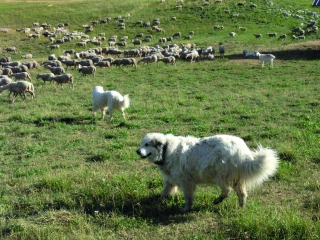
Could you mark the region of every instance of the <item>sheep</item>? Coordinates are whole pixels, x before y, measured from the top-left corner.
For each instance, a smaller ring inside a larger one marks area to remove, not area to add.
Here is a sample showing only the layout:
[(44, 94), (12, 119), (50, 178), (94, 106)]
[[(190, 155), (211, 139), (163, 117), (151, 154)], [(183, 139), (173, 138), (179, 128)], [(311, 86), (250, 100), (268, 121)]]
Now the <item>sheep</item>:
[(13, 73), (12, 76), (13, 77), (17, 80), (25, 80), (26, 78), (30, 80), (31, 83), (32, 81), (30, 74), (27, 72), (20, 72), (18, 73)]
[(74, 79), (72, 75), (70, 74), (60, 74), (62, 75), (52, 76), (48, 79), (51, 81), (55, 81), (57, 85), (61, 85), (61, 88), (63, 88), (62, 84), (65, 83), (70, 83), (70, 88), (71, 86), (73, 90), (74, 89), (74, 85), (73, 83)]
[(88, 74), (92, 74), (95, 78), (96, 67), (94, 66), (83, 66), (79, 64), (78, 71), (82, 73), (84, 77), (85, 76)]
[(12, 68), (6, 68), (2, 69), (2, 74), (4, 75), (11, 76), (13, 73), (11, 69)]
[(138, 39), (133, 39), (132, 41), (133, 45), (141, 45), (142, 43), (142, 41)]
[(256, 52), (248, 52), (247, 50), (243, 50), (243, 56), (244, 58), (252, 56), (256, 57)]
[(246, 27), (239, 27), (239, 30), (244, 31), (248, 30), (247, 29)]
[(262, 34), (252, 34), (256, 37), (255, 38), (261, 39), (262, 38)]
[(159, 58), (158, 61), (164, 62), (167, 66), (168, 63), (172, 63), (172, 65), (176, 65), (176, 60), (174, 56), (167, 56), (169, 57)]
[(9, 78), (5, 77), (6, 78), (0, 78), (0, 86), (4, 86), (7, 85), (13, 81)]
[(96, 111), (101, 109), (101, 120), (104, 120), (105, 115), (105, 111), (108, 110), (109, 112), (110, 117), (110, 121), (112, 121), (113, 117), (113, 111), (116, 109), (120, 111), (125, 121), (126, 119), (124, 110), (130, 106), (130, 101), (129, 96), (128, 94), (123, 96), (118, 92), (116, 91), (104, 91), (102, 86), (97, 86), (93, 89), (92, 96), (92, 106), (93, 116), (95, 119), (96, 115)]
[(175, 32), (172, 37), (181, 37), (181, 32)]
[(9, 62), (13, 61), (12, 60), (11, 57), (2, 57), (4, 58), (0, 58), (0, 63)]
[(276, 37), (277, 35), (277, 33), (275, 32), (271, 33), (267, 33), (268, 36), (271, 37)]
[(199, 58), (199, 54), (196, 50), (192, 50), (194, 51), (188, 52), (185, 56), (186, 61), (189, 57), (191, 60), (191, 62), (195, 62), (197, 58), (198, 59)]
[(137, 63), (135, 58), (122, 58), (119, 64), (120, 65), (125, 65), (123, 66), (131, 65), (136, 68), (137, 68)]
[(111, 67), (111, 65), (110, 61), (100, 61), (94, 64), (96, 67), (101, 67), (99, 68), (104, 67)]
[(219, 48), (220, 57), (224, 58), (225, 50), (224, 46), (222, 45), (220, 45)]
[(2, 49), (8, 52), (12, 52), (16, 53), (16, 51), (17, 51), (15, 47), (6, 47)]
[(287, 37), (287, 35), (285, 34), (281, 34), (278, 39), (286, 39)]
[(32, 59), (33, 55), (32, 57), (32, 54), (24, 54), (26, 55), (22, 55), (21, 58), (28, 59)]
[(23, 98), (23, 101), (25, 101), (26, 97), (26, 93), (28, 92), (31, 94), (32, 98), (32, 100), (35, 96), (34, 91), (34, 87), (32, 83), (27, 81), (20, 81), (16, 82), (12, 82), (4, 86), (0, 86), (0, 93), (5, 90), (9, 90), (9, 94), (8, 96), (10, 100), (10, 97), (11, 93), (14, 93), (13, 97), (11, 100), (12, 104), (13, 103), (18, 94)]
[(75, 68), (77, 64), (76, 60), (72, 59), (74, 60), (62, 60), (61, 62), (66, 65), (66, 69), (67, 71), (68, 67), (72, 67)]
[(92, 60), (90, 59), (87, 59), (79, 61), (78, 60), (77, 64), (83, 66), (93, 66), (94, 65)]
[(230, 32), (229, 34), (231, 37), (235, 37), (237, 34), (234, 32)]
[(158, 59), (157, 56), (153, 55), (149, 55), (151, 56), (148, 56), (141, 58), (138, 62), (139, 65), (142, 61), (145, 65), (147, 62), (147, 66), (149, 63), (157, 63)]
[(255, 52), (256, 56), (258, 56), (260, 61), (262, 62), (262, 67), (264, 67), (264, 62), (266, 61), (270, 62), (270, 67), (273, 67), (273, 61), (276, 57), (274, 55), (270, 54), (261, 54), (257, 51)]
[(36, 79), (37, 79), (41, 78), (44, 82), (45, 83), (46, 81), (50, 81), (51, 84), (52, 80), (51, 77), (52, 77), (56, 76), (52, 73), (44, 73), (42, 74), (37, 74)]
[(58, 75), (65, 73), (65, 69), (62, 67), (53, 67), (50, 65), (45, 65), (45, 68), (49, 69), (53, 74)]

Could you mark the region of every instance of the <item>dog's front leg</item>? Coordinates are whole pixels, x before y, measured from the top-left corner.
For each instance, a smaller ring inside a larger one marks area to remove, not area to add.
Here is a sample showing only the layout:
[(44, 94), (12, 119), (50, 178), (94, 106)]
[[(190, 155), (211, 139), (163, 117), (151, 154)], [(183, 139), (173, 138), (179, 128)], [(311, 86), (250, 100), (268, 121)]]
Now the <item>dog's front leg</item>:
[(180, 187), (182, 188), (184, 194), (185, 204), (185, 205), (182, 211), (184, 212), (188, 212), (190, 209), (192, 205), (193, 201), (193, 196), (195, 189), (195, 185), (192, 182), (186, 183)]
[(160, 198), (162, 199), (167, 197), (168, 195), (173, 194), (176, 192), (177, 188), (176, 186), (175, 186), (171, 183), (167, 181), (165, 181), (164, 184), (164, 188), (161, 194)]

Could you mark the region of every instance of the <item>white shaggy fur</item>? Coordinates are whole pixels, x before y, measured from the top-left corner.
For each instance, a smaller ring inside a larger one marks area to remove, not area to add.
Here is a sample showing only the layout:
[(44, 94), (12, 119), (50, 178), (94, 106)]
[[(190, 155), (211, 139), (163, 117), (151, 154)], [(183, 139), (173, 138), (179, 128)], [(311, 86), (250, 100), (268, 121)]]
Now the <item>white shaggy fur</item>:
[(262, 54), (257, 51), (255, 51), (256, 56), (258, 56), (260, 61), (262, 62), (262, 67), (264, 67), (264, 62), (266, 61), (270, 62), (270, 67), (273, 67), (273, 61), (276, 57), (274, 55), (270, 54)]
[(238, 137), (227, 135), (219, 135), (203, 138), (197, 138), (189, 136), (185, 137), (180, 136), (166, 135), (159, 133), (148, 133), (143, 138), (140, 146), (136, 152), (142, 158), (148, 158), (148, 161), (157, 165), (164, 178), (164, 188), (160, 198), (166, 197), (170, 194), (176, 192), (177, 186), (181, 188), (184, 194), (185, 202), (184, 211), (188, 211), (192, 204), (194, 192), (197, 184), (203, 183), (212, 184), (217, 184), (222, 190), (221, 195), (215, 199), (214, 204), (222, 202), (230, 193), (233, 188), (238, 196), (240, 206), (245, 206), (247, 195), (247, 189), (251, 189), (261, 184), (276, 172), (279, 162), (277, 153), (273, 150), (259, 146), (257, 150), (251, 151), (242, 139)]
[(96, 111), (101, 109), (102, 113), (101, 118), (103, 121), (105, 114), (105, 110), (108, 109), (110, 117), (110, 121), (112, 120), (113, 116), (113, 110), (118, 109), (121, 113), (124, 119), (126, 119), (125, 116), (124, 110), (130, 106), (130, 104), (129, 95), (122, 96), (119, 92), (115, 91), (104, 91), (102, 86), (97, 86), (93, 89), (92, 96), (92, 106), (93, 114), (94, 118), (96, 115)]

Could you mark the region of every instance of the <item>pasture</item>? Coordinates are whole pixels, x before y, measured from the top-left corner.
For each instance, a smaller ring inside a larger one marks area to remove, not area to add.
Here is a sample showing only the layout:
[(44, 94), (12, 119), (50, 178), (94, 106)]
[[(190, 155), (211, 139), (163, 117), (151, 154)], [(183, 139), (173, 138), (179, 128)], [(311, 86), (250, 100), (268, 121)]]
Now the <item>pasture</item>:
[[(137, 33), (153, 36), (152, 40), (142, 44), (147, 46), (164, 45), (157, 40), (162, 37), (169, 37), (180, 30), (182, 37), (174, 39), (173, 43), (179, 44), (195, 43), (197, 47), (213, 46), (217, 52), (214, 61), (200, 60), (193, 62), (178, 59), (176, 65), (153, 64), (123, 67), (97, 68), (95, 76), (84, 76), (76, 69), (65, 70), (74, 76), (74, 91), (65, 83), (62, 88), (35, 78), (40, 73), (50, 73), (44, 66), (29, 71), (35, 88), (35, 99), (28, 96), (25, 102), (18, 96), (14, 103), (10, 103), (6, 91), (0, 94), (0, 237), (10, 239), (318, 239), (320, 235), (320, 148), (320, 102), (319, 89), (320, 46), (318, 33), (306, 34), (305, 40), (292, 40), (292, 26), (304, 28), (311, 18), (319, 22), (320, 9), (311, 7), (311, 1), (274, 0), (272, 7), (264, 0), (256, 0), (257, 8), (249, 8), (249, 0), (244, 7), (237, 6), (237, 2), (224, 0), (220, 3), (185, 0), (182, 4), (174, 0), (167, 0), (161, 4), (159, 0), (59, 1), (16, 0), (1, 2), (0, 9), (2, 14), (0, 29), (9, 29), (7, 33), (0, 32), (1, 57), (10, 56), (13, 61), (28, 62), (20, 57), (31, 52), (38, 63), (45, 61), (50, 54), (64, 55), (63, 50), (72, 49), (81, 51), (97, 47), (91, 44), (81, 47), (75, 45), (76, 40), (60, 44), (60, 49), (50, 49), (50, 41), (45, 37), (31, 39), (15, 29), (30, 27), (35, 22), (52, 24), (51, 30), (60, 23), (69, 23), (68, 31), (84, 31), (83, 25), (109, 16), (113, 19), (107, 24), (96, 24), (88, 35), (92, 38), (100, 33), (110, 36), (128, 36), (127, 47), (118, 47), (122, 50), (136, 48), (131, 41)], [(142, 137), (149, 132), (156, 132), (203, 137), (219, 134), (239, 135), (252, 150), (259, 144), (276, 150), (280, 158), (280, 166), (275, 176), (249, 194), (246, 207), (240, 208), (235, 193), (218, 206), (211, 203), (221, 192), (216, 186), (199, 186), (195, 192), (193, 209), (187, 213), (180, 212), (184, 204), (182, 193), (160, 202), (159, 198), (163, 185), (163, 180), (157, 168), (138, 156), (136, 152)], [(94, 86), (103, 86), (105, 90), (114, 90), (130, 96), (131, 105), (126, 111), (126, 122), (116, 110), (111, 123), (108, 116), (103, 121), (92, 117), (91, 93)], [(266, 62), (264, 69), (257, 58), (242, 58), (243, 49), (276, 55), (273, 69)], [(159, 32), (137, 25), (138, 21), (151, 21), (160, 18), (160, 26), (166, 32)], [(125, 21), (126, 28), (120, 31), (116, 17), (131, 14)], [(220, 42), (226, 47), (225, 58), (220, 58), (217, 51)], [(12, 46), (17, 47), (17, 53), (7, 52), (2, 49)], [(190, 40), (183, 39), (190, 31), (195, 31)], [(277, 38), (265, 36), (271, 32), (278, 32)], [(316, 17), (307, 15), (308, 10), (316, 12)], [(224, 29), (214, 30), (214, 25), (223, 25)], [(279, 34), (287, 34), (287, 39), (278, 39)], [(253, 34), (263, 34), (262, 39), (256, 39)], [(228, 36), (231, 31), (238, 33), (234, 38)], [(108, 41), (104, 40), (101, 47), (108, 47)], [(282, 15), (284, 10), (290, 14), (289, 18)], [(238, 27), (246, 27), (248, 31), (241, 31)], [(304, 18), (294, 18), (294, 13)]]

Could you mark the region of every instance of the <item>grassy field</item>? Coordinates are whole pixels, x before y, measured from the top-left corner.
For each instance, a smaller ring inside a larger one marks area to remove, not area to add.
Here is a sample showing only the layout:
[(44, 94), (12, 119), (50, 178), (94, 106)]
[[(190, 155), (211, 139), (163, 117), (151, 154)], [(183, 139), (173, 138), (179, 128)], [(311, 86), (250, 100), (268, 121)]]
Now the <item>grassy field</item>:
[[(154, 39), (145, 45), (156, 46), (160, 37), (167, 37), (180, 30), (185, 37), (192, 29), (195, 33), (191, 40), (176, 39), (174, 43), (195, 43), (199, 47), (213, 46), (216, 50), (221, 41), (227, 50), (225, 59), (217, 57), (214, 61), (198, 61), (194, 63), (178, 60), (176, 67), (161, 63), (129, 67), (97, 69), (96, 77), (84, 77), (76, 70), (67, 70), (75, 77), (75, 90), (65, 84), (64, 89), (36, 79), (36, 74), (50, 72), (43, 67), (31, 70), (36, 97), (23, 102), (19, 96), (13, 104), (8, 102), (7, 91), (0, 95), (0, 238), (17, 239), (320, 239), (320, 152), (319, 89), (320, 46), (318, 33), (306, 35), (306, 41), (295, 41), (291, 39), (291, 28), (308, 22), (311, 17), (299, 10), (315, 11), (320, 15), (320, 8), (311, 8), (311, 1), (275, 1), (273, 6), (268, 6), (265, 1), (256, 1), (258, 8), (250, 9), (248, 0), (244, 8), (237, 7), (235, 1), (225, 1), (216, 5), (213, 0), (200, 11), (203, 1), (184, 1), (182, 10), (177, 10), (176, 6), (180, 4), (173, 0), (162, 3), (158, 0), (106, 1), (0, 1), (1, 20), (0, 28), (9, 28), (9, 33), (0, 33), (0, 47), (17, 46), (18, 54), (1, 52), (0, 57), (8, 56), (23, 62), (21, 55), (31, 52), (38, 63), (47, 59), (50, 54), (63, 55), (63, 50), (72, 49), (79, 51), (95, 47), (91, 44), (84, 48), (76, 47), (74, 41), (59, 45), (60, 49), (50, 51), (48, 38), (29, 39), (22, 33), (15, 32), (17, 28), (32, 27), (33, 22), (48, 23), (55, 27), (59, 23), (70, 22), (69, 31), (84, 31), (82, 25), (107, 17), (114, 18), (110, 23), (94, 26), (94, 31), (89, 34), (91, 38), (102, 32), (107, 35), (129, 36), (127, 49), (135, 48), (130, 42), (137, 33), (152, 34)], [(139, 158), (136, 152), (142, 137), (149, 132), (158, 132), (201, 137), (222, 133), (241, 136), (251, 148), (256, 148), (258, 144), (278, 150), (281, 161), (280, 167), (274, 177), (249, 194), (247, 205), (244, 209), (240, 208), (235, 194), (219, 205), (212, 205), (213, 200), (221, 193), (217, 186), (199, 186), (196, 191), (194, 206), (189, 213), (181, 213), (184, 202), (181, 192), (175, 197), (160, 202), (159, 198), (163, 185), (162, 178), (156, 167)], [(93, 119), (91, 108), (91, 94), (93, 87), (101, 84), (106, 90), (116, 90), (123, 94), (129, 94), (132, 106), (126, 111), (127, 121), (123, 120), (119, 112), (115, 112), (113, 121)], [(277, 57), (272, 69), (267, 65), (263, 69), (258, 59), (242, 59), (242, 49), (273, 53)], [(135, 25), (137, 21), (150, 21), (159, 17), (164, 33), (160, 33)], [(126, 21), (126, 30), (120, 30), (114, 17), (132, 14)], [(265, 33), (288, 34), (288, 39), (268, 38)], [(282, 10), (303, 16), (303, 20), (281, 15)], [(213, 30), (213, 25), (224, 25), (224, 30)], [(231, 31), (237, 32), (239, 36), (232, 38), (227, 34)], [(262, 39), (255, 39), (253, 33), (263, 33)], [(248, 27), (246, 32), (239, 31), (239, 26)], [(239, 17), (232, 17), (232, 13), (239, 13)], [(171, 16), (176, 16), (178, 21), (172, 21)]]

